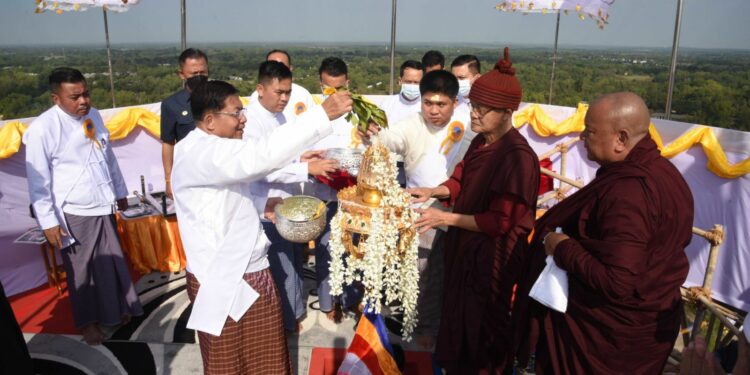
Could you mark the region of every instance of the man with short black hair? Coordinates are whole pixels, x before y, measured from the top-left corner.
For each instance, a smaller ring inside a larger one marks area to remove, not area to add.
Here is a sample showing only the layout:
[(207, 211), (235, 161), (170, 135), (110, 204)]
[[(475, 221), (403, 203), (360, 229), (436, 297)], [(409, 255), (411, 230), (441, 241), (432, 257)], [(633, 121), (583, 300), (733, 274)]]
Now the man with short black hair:
[(431, 50), (426, 52), (423, 56), (421, 61), (423, 69), (425, 74), (430, 72), (434, 70), (443, 70), (445, 65), (445, 56), (439, 51), (435, 50)]
[(420, 62), (413, 60), (407, 60), (400, 66), (400, 77), (399, 79), (400, 93), (392, 95), (385, 99), (380, 106), (386, 113), (389, 123), (394, 123), (411, 114), (418, 112), (421, 108), (419, 85), (423, 75), (422, 66)]
[[(291, 93), (287, 104), (283, 111), (284, 114), (287, 119), (291, 119), (306, 111), (310, 106), (315, 104), (312, 96), (307, 89), (292, 82), (291, 87)], [(293, 72), (294, 68), (291, 61), (291, 57), (287, 51), (279, 49), (273, 49), (267, 53), (265, 61), (276, 61), (283, 64)], [(250, 102), (257, 100), (258, 96), (257, 91), (254, 91), (250, 98)]]
[[(330, 254), (328, 244), (330, 233), (330, 221), (337, 211), (337, 191), (319, 180), (314, 179), (304, 185), (303, 190), (305, 194), (316, 196), (327, 203), (328, 210), (327, 225), (320, 237), (316, 241), (317, 247), (315, 252), (317, 289), (320, 309), (331, 321), (340, 322), (344, 309), (357, 310), (363, 293), (359, 286), (353, 286), (345, 287), (342, 296), (331, 296), (330, 279), (329, 272)], [(349, 81), (347, 64), (341, 59), (337, 57), (326, 57), (318, 68), (322, 98), (328, 97), (326, 92), (348, 90)], [(318, 142), (313, 146), (313, 150), (324, 150), (336, 148), (345, 148), (362, 149), (361, 140), (357, 135), (356, 127), (343, 117), (332, 122), (333, 133)]]
[(278, 127), (269, 135), (257, 140), (242, 140), (246, 119), (237, 89), (223, 81), (211, 81), (197, 87), (190, 95), (191, 107), (196, 120), (196, 128), (175, 146), (173, 178), (176, 212), (185, 252), (188, 262), (186, 280), (192, 308), (187, 327), (198, 331), (205, 374), (291, 374), (292, 368), (283, 328), (281, 308), (277, 289), (272, 278), (266, 254), (269, 244), (259, 220), (260, 208), (266, 218), (273, 219), (273, 206), (279, 202), (252, 195), (250, 183), (293, 161), (297, 150), (307, 148), (317, 140), (331, 133), (330, 121), (352, 110), (349, 93), (337, 93), (320, 105), (312, 107), (291, 124)]
[(208, 56), (200, 49), (188, 48), (181, 53), (178, 59), (179, 67), (177, 73), (183, 83), (182, 89), (170, 96), (161, 103), (160, 127), (161, 131), (160, 138), (162, 142), (162, 160), (165, 177), (165, 191), (168, 196), (172, 196), (171, 182), (169, 177), (172, 169), (174, 148), (175, 144), (196, 127), (188, 100), (191, 89), (188, 83), (192, 77), (201, 76), (208, 77)]
[[(258, 83), (256, 87), (257, 100), (251, 101), (248, 108), (247, 124), (243, 139), (259, 140), (272, 134), (273, 130), (285, 124), (294, 123), (296, 116), (290, 117), (284, 112), (292, 92), (292, 72), (286, 65), (280, 62), (269, 60), (260, 64), (258, 75)], [(297, 245), (282, 238), (271, 221), (261, 217), (264, 230), (271, 243), (268, 253), (271, 272), (281, 294), (285, 328), (289, 331), (294, 332), (299, 330), (299, 324), (306, 311), (306, 306), (303, 296), (302, 266), (304, 252), (297, 249)], [(321, 152), (309, 151), (299, 155), (299, 162), (293, 162), (251, 184), (251, 192), (257, 197), (279, 200), (299, 193), (300, 183), (308, 181), (308, 175), (325, 177), (337, 168), (334, 160), (323, 160)]]
[[(456, 164), (455, 160), (461, 158), (460, 147), (465, 130), (469, 123), (468, 114), (454, 112), (457, 101), (458, 81), (451, 73), (444, 70), (437, 70), (426, 74), (420, 82), (421, 102), (421, 112), (408, 116), (379, 132), (379, 140), (392, 151), (404, 157), (404, 163), (407, 187), (436, 186), (448, 179), (450, 173), (449, 166)], [(432, 347), (439, 330), (441, 310), (443, 259), (443, 230), (432, 230), (420, 235), (418, 268), (420, 272), (418, 309), (419, 325), (415, 331), (418, 344), (426, 348)], [(376, 126), (371, 133), (378, 132)], [(360, 133), (364, 138), (368, 135)]]
[(455, 75), (459, 82), (458, 104), (457, 111), (462, 111), (469, 113), (470, 110), (468, 97), (471, 87), (475, 80), (481, 76), (481, 65), (479, 59), (474, 55), (465, 54), (457, 57), (451, 62), (451, 72)]
[(92, 107), (86, 80), (79, 70), (68, 68), (57, 68), (50, 73), (49, 80), (54, 106), (35, 119), (24, 134), (23, 141), (26, 145), (26, 168), (30, 199), (36, 218), (49, 244), (61, 252), (67, 276), (67, 284), (76, 328), (82, 331), (85, 342), (93, 345), (100, 344), (105, 338), (100, 326), (114, 326), (128, 322), (130, 318), (143, 312), (120, 247), (114, 216), (115, 211), (127, 209), (127, 189), (109, 141), (109, 134), (98, 111)]

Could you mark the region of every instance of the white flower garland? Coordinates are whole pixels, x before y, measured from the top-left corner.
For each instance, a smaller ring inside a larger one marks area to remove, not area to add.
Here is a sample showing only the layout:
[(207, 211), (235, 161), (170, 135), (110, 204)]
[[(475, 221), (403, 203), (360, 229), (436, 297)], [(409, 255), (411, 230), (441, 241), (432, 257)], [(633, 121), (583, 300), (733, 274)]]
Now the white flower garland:
[[(342, 223), (365, 227), (365, 222), (357, 223), (358, 218), (340, 209), (331, 221), (331, 236), (329, 242), (329, 248), (331, 252), (330, 277), (331, 294), (336, 295), (342, 294), (344, 285), (359, 281), (365, 286), (364, 302), (369, 305), (372, 311), (379, 313), (383, 302), (387, 304), (399, 299), (404, 310), (402, 336), (408, 342), (417, 323), (418, 271), (417, 267), (418, 247), (418, 238), (413, 225), (417, 215), (410, 207), (410, 195), (398, 186), (396, 162), (393, 158), (383, 158), (379, 152), (374, 152), (371, 166), (375, 176), (375, 185), (383, 194), (379, 207), (370, 209), (370, 221), (369, 234), (362, 248), (364, 255), (360, 258), (351, 255), (345, 256), (346, 248)], [(403, 234), (398, 229), (403, 228)]]

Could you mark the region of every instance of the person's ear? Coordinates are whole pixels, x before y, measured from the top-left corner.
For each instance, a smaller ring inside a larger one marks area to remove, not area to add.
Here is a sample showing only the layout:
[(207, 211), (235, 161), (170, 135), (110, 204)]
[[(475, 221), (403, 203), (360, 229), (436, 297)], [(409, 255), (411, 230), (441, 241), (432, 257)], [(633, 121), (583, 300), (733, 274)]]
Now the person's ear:
[(61, 100), (60, 96), (57, 93), (53, 92), (51, 94), (51, 99), (55, 105), (59, 105)]
[(213, 113), (209, 113), (205, 115), (204, 116), (202, 122), (205, 126), (206, 130), (212, 133), (214, 132), (216, 128), (216, 124), (214, 122), (215, 118), (216, 118)]
[(628, 143), (630, 138), (630, 133), (628, 129), (621, 129), (617, 131), (617, 137), (615, 149), (618, 152), (622, 152), (627, 150)]
[(258, 98), (261, 99), (262, 97), (263, 91), (264, 93), (264, 88), (262, 84), (258, 83), (257, 85), (256, 83), (256, 91), (258, 94)]

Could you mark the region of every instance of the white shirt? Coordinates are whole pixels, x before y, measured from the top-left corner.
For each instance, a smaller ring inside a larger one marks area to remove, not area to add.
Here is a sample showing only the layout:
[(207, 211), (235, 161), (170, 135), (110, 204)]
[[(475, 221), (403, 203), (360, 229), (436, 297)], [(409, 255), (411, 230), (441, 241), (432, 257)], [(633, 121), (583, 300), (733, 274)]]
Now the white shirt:
[[(92, 108), (88, 115), (80, 117), (71, 116), (55, 105), (35, 119), (24, 134), (23, 141), (26, 146), (26, 167), (30, 198), (40, 227), (46, 229), (60, 225), (65, 232), (70, 234), (62, 212), (82, 216), (99, 216), (112, 214), (116, 211), (115, 200), (127, 197), (127, 189), (114, 154), (109, 143), (109, 134), (98, 111)], [(89, 119), (94, 127), (93, 140), (86, 135), (84, 124)], [(68, 246), (75, 242), (71, 236), (63, 236), (63, 247)]]
[(432, 125), (425, 121), (421, 113), (413, 114), (381, 131), (378, 137), (381, 142), (393, 152), (404, 157), (404, 166), (406, 174), (407, 187), (434, 187), (447, 180), (449, 173), (448, 167), (458, 155), (461, 143), (462, 132), (457, 134), (458, 138), (448, 142), (449, 133), (458, 128), (465, 130), (469, 123), (467, 118), (463, 113), (455, 113), (446, 126), (441, 127)]
[[(308, 163), (304, 162), (293, 162), (271, 173), (259, 180), (251, 183), (251, 191), (255, 196), (262, 197), (278, 197), (285, 198), (299, 193), (301, 183), (308, 180)], [(294, 122), (297, 116), (293, 117), (288, 121), (285, 113), (273, 113), (264, 108), (258, 100), (249, 103), (247, 114), (247, 120), (243, 137), (244, 140), (252, 139), (256, 141), (267, 137), (277, 128), (282, 125)]]
[(262, 229), (256, 207), (266, 203), (251, 194), (249, 183), (292, 161), (298, 149), (305, 149), (332, 131), (323, 108), (314, 107), (299, 118), (297, 123), (278, 127), (268, 136), (257, 141), (220, 138), (197, 128), (177, 144), (174, 151), (174, 164), (171, 177), (179, 228), (187, 259), (189, 271), (195, 275), (201, 284), (187, 327), (219, 336), (228, 315), (237, 322), (259, 295), (243, 279), (244, 273), (261, 271), (269, 266), (266, 254), (269, 243)]
[[(289, 102), (283, 111), (283, 113), (287, 119), (295, 118), (306, 111), (315, 104), (312, 96), (307, 89), (292, 82), (292, 90)], [(258, 92), (254, 90), (250, 97), (249, 101), (251, 104), (258, 101)]]
[(417, 113), (421, 111), (421, 101), (419, 97), (412, 101), (407, 100), (400, 94), (391, 95), (383, 101), (381, 107), (386, 113), (389, 124), (394, 124), (414, 113)]

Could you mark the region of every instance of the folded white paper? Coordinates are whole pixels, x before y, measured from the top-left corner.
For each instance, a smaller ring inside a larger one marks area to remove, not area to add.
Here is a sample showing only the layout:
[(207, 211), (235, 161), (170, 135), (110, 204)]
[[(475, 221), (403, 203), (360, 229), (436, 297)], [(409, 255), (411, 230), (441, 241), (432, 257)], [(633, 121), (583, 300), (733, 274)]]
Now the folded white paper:
[(546, 306), (557, 311), (564, 313), (566, 312), (568, 301), (568, 277), (567, 272), (557, 266), (554, 261), (553, 256), (548, 255), (546, 259), (546, 265), (530, 291), (529, 296)]

